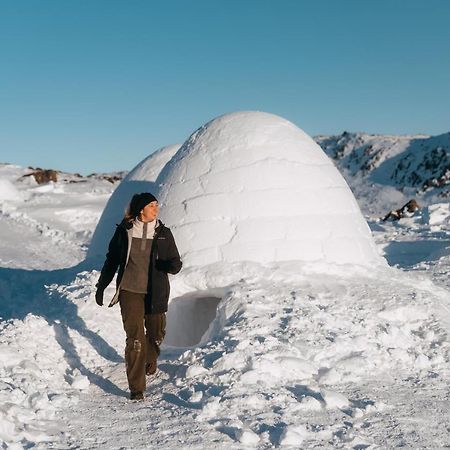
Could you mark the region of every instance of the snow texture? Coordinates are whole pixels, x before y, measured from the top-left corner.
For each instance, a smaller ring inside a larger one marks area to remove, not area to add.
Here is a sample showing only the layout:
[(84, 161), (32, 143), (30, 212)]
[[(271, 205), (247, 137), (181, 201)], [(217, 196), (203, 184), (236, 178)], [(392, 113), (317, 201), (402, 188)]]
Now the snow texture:
[(31, 170), (16, 165), (0, 165), (0, 265), (4, 267), (27, 269), (40, 269), (43, 265), (48, 269), (74, 266), (84, 258), (88, 244), (105, 204), (115, 187), (111, 182), (94, 176), (83, 178), (70, 174), (60, 174), (61, 181), (38, 185), (32, 176), (27, 176)]
[(373, 265), (382, 264), (368, 227), (348, 186), (333, 164), (314, 141), (295, 125), (277, 116), (260, 112), (240, 112), (220, 116), (194, 132), (164, 168), (156, 181), (159, 188), (158, 197), (163, 206), (162, 218), (173, 231), (181, 249), (185, 266), (210, 264), (217, 262), (256, 261), (263, 263), (277, 261), (296, 260), (334, 264), (351, 264)]
[(389, 210), (397, 208), (412, 198), (416, 198), (421, 205), (426, 206), (433, 203), (441, 202), (450, 197), (450, 132), (437, 136), (387, 136), (345, 132), (338, 136), (316, 136), (316, 140), (329, 157), (333, 159), (346, 179), (358, 199), (366, 201), (359, 206), (364, 210), (379, 214), (386, 214)]

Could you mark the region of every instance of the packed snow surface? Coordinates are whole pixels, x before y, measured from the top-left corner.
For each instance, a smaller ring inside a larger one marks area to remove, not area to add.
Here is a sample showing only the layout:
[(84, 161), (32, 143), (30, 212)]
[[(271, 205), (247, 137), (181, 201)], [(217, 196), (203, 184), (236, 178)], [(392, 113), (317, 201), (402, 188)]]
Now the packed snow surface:
[[(30, 178), (21, 178), (28, 170), (10, 165), (0, 167), (1, 187), (9, 192), (0, 202), (0, 445), (4, 448), (160, 449), (325, 448), (446, 448), (450, 443), (449, 421), (450, 331), (450, 214), (448, 202), (438, 201), (397, 222), (381, 222), (379, 216), (367, 215), (377, 249), (393, 267), (305, 261), (218, 261), (200, 266), (188, 265), (171, 280), (172, 290), (168, 316), (168, 327), (157, 374), (149, 378), (145, 402), (130, 403), (123, 357), (125, 341), (119, 308), (99, 308), (93, 300), (100, 267), (89, 267), (83, 261), (87, 245), (114, 185), (94, 178), (81, 183), (51, 183), (39, 186)], [(384, 210), (391, 187), (377, 187), (385, 196), (357, 198), (362, 206), (369, 204)], [(113, 296), (114, 287), (112, 282), (104, 296)], [(179, 245), (178, 230), (172, 227)]]
[(31, 170), (16, 165), (0, 165), (0, 265), (9, 268), (15, 267), (25, 269), (58, 268), (74, 266), (83, 259), (102, 210), (116, 186), (100, 177), (79, 178), (70, 174), (61, 174), (62, 181), (38, 185), (32, 176), (27, 176)]

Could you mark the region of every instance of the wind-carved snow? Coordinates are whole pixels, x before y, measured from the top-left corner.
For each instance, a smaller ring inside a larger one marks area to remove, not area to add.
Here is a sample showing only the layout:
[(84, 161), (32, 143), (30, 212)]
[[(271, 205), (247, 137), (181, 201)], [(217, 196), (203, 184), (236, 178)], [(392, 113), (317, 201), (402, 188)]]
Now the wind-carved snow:
[(194, 133), (166, 165), (156, 180), (158, 198), (163, 205), (162, 218), (174, 233), (182, 253), (185, 266), (204, 265), (220, 261), (229, 262), (245, 260), (263, 262), (294, 260), (373, 265), (382, 264), (358, 205), (343, 178), (317, 144), (301, 130), (288, 121), (270, 114), (257, 112), (240, 112), (226, 115), (213, 120)]

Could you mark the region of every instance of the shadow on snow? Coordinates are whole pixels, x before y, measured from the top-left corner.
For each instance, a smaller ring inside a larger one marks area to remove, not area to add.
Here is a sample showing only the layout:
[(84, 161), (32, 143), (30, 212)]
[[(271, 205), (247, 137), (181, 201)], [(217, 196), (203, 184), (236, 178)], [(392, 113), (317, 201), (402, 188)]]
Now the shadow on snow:
[(389, 243), (384, 249), (385, 255), (384, 255), (390, 265), (394, 266), (398, 266), (402, 268), (409, 268), (423, 261), (432, 261), (438, 259), (446, 248), (450, 246), (450, 241), (446, 240), (430, 239), (431, 240), (401, 241), (394, 241)]
[(83, 363), (70, 336), (69, 331), (73, 330), (86, 339), (99, 355), (106, 359), (116, 363), (123, 362), (123, 358), (101, 336), (89, 329), (83, 319), (78, 315), (78, 306), (64, 296), (54, 292), (48, 293), (48, 286), (52, 284), (70, 284), (80, 271), (94, 269), (89, 263), (84, 262), (70, 268), (49, 271), (0, 268), (0, 319), (5, 321), (17, 319), (22, 320), (29, 314), (44, 318), (54, 330), (56, 340), (63, 350), (65, 359), (71, 370), (77, 369), (93, 383), (108, 393), (125, 397), (125, 392), (110, 381), (88, 369)]

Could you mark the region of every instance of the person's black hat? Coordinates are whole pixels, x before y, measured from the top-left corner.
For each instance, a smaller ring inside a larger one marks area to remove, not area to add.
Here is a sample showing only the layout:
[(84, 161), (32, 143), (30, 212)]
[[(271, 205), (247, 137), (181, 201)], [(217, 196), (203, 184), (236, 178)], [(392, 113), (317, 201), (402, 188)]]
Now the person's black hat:
[(133, 217), (137, 217), (145, 206), (152, 202), (157, 201), (156, 197), (150, 193), (141, 193), (139, 194), (135, 194), (132, 198), (131, 202), (130, 203), (130, 212)]

